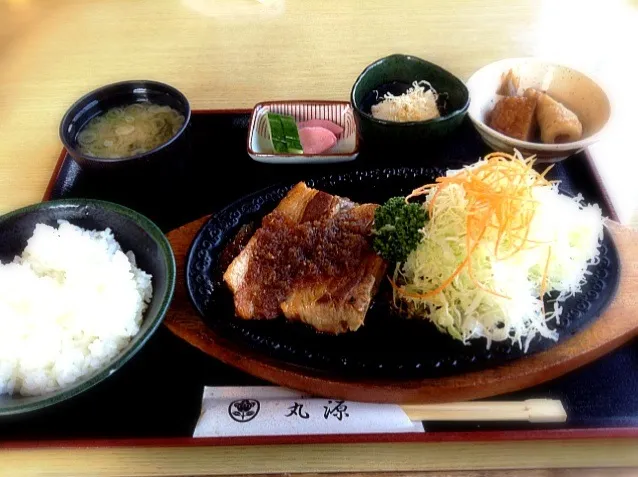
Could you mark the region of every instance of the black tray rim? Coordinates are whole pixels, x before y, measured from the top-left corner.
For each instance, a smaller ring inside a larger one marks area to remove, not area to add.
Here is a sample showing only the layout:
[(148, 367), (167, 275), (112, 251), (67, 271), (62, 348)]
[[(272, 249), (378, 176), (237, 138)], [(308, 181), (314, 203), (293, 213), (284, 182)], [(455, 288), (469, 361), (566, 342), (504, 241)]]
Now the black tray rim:
[[(9, 449), (36, 448), (81, 447), (85, 448), (98, 447), (103, 448), (137, 446), (145, 446), (158, 448), (178, 446), (190, 447), (195, 446), (206, 446), (261, 445), (275, 444), (290, 445), (300, 443), (358, 443), (371, 441), (380, 442), (426, 442), (430, 441), (451, 442), (464, 441), (471, 442), (494, 440), (516, 441), (558, 439), (569, 441), (575, 439), (638, 438), (638, 426), (625, 425), (621, 426), (607, 425), (599, 426), (591, 425), (583, 427), (568, 426), (562, 429), (518, 430), (472, 431), (468, 432), (462, 431), (427, 433), (405, 438), (401, 435), (385, 435), (377, 434), (366, 436), (359, 435), (353, 436), (310, 436), (301, 442), (298, 436), (284, 436), (248, 438), (207, 438), (195, 439), (191, 437), (164, 438), (160, 437), (145, 438), (141, 437), (123, 438), (83, 438), (55, 439), (38, 441), (11, 439), (2, 440), (2, 445)], [(65, 149), (61, 148), (60, 152), (56, 154), (49, 180), (41, 198), (42, 202), (54, 199), (57, 185), (66, 178), (71, 158)], [(596, 192), (609, 212), (609, 217), (618, 222), (619, 218), (589, 150), (585, 149), (583, 153), (585, 161), (584, 166), (593, 177)], [(252, 109), (248, 107), (238, 108), (200, 108), (192, 110), (194, 119), (227, 115), (250, 115)], [(174, 230), (187, 223), (177, 226)]]

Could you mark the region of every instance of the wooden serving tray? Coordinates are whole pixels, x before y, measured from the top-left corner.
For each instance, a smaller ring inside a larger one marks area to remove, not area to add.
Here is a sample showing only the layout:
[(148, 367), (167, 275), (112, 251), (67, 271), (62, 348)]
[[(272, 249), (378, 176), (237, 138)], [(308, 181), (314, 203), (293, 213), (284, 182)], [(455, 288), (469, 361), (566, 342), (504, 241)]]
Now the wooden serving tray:
[[(493, 368), (450, 377), (406, 380), (354, 380), (321, 374), (270, 358), (225, 338), (204, 323), (190, 303), (183, 273), (178, 276), (174, 300), (165, 321), (166, 326), (175, 334), (211, 356), (253, 375), (276, 384), (305, 391), (314, 395), (366, 402), (412, 403), (443, 402), (478, 399), (520, 390), (558, 377), (590, 362), (615, 349), (638, 335), (638, 298), (638, 233), (609, 220), (608, 227), (617, 245), (622, 266), (619, 287), (615, 298), (604, 314), (589, 327), (546, 351)], [(184, 271), (190, 243), (209, 216), (205, 216), (171, 232), (168, 236), (175, 254), (178, 270)]]

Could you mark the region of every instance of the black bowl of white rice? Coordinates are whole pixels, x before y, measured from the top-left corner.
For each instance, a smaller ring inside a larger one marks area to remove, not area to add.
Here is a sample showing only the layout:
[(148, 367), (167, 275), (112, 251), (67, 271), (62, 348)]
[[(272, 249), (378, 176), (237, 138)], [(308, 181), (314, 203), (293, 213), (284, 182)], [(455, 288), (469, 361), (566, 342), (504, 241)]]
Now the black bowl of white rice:
[(167, 238), (155, 224), (135, 211), (113, 203), (83, 199), (70, 199), (40, 203), (0, 216), (0, 417), (15, 416), (34, 412), (65, 401), (89, 389), (115, 372), (137, 353), (160, 325), (171, 301), (175, 285), (176, 267), (173, 253)]

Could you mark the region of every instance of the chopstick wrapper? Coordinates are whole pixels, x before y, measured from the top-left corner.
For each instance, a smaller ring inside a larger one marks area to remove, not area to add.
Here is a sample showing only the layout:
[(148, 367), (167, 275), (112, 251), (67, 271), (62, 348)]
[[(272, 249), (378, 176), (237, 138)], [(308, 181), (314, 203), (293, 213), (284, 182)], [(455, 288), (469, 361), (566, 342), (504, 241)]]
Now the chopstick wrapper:
[(424, 428), (421, 422), (412, 422), (399, 406), (394, 404), (372, 404), (310, 397), (289, 389), (276, 387), (204, 387), (201, 413), (192, 437), (272, 436), (277, 435), (316, 435), (339, 434), (400, 433), (424, 433)]

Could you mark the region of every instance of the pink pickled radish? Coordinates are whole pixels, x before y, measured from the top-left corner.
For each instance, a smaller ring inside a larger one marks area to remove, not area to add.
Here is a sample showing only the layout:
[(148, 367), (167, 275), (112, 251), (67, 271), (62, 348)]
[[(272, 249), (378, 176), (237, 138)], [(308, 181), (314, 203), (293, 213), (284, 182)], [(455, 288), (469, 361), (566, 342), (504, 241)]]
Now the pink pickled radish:
[(332, 132), (335, 136), (340, 137), (344, 130), (341, 126), (329, 120), (321, 119), (311, 119), (311, 120), (300, 122), (298, 124), (298, 129), (301, 129), (309, 127), (321, 127), (327, 129)]
[(305, 127), (298, 130), (304, 154), (320, 154), (331, 148), (338, 141), (334, 133), (327, 129), (322, 127)]

